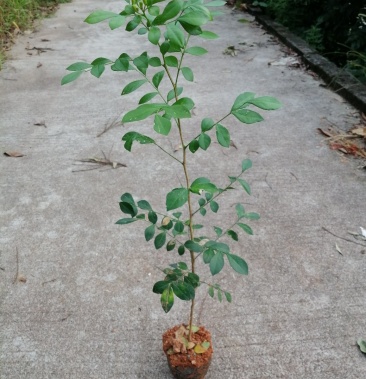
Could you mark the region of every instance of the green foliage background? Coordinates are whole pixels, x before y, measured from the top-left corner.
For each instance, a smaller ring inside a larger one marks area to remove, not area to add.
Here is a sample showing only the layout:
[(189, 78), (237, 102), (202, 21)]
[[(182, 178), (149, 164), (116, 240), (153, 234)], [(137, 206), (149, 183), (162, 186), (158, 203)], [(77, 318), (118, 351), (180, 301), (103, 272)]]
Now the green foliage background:
[(72, 0), (0, 0), (0, 67), (1, 69), (2, 53), (3, 47), (6, 41), (17, 27), (21, 30), (27, 29), (31, 24), (34, 19), (44, 15), (45, 8), (50, 8), (50, 9), (60, 3), (70, 2)]
[(341, 66), (347, 66), (357, 76), (366, 83), (366, 16), (361, 16), (366, 14), (366, 4), (365, 0), (352, 0), (348, 1), (342, 0), (267, 0), (264, 9), (266, 13), (282, 24), (286, 26), (304, 39), (311, 45)]

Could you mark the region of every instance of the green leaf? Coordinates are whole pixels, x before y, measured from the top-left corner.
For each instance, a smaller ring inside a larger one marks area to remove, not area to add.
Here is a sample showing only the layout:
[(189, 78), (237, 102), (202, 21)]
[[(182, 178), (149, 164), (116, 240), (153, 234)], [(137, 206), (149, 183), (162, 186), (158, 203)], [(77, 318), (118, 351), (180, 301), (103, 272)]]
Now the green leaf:
[(83, 21), (89, 24), (95, 24), (108, 19), (119, 16), (118, 14), (113, 12), (101, 10), (98, 10), (93, 12)]
[(167, 243), (166, 247), (167, 251), (171, 251), (175, 248), (176, 242), (175, 240), (171, 240)]
[(196, 47), (191, 47), (186, 50), (185, 52), (192, 55), (196, 56), (200, 56), (206, 54), (208, 51), (205, 49), (201, 47), (195, 46)]
[(111, 67), (112, 70), (115, 71), (119, 71), (128, 72), (129, 66), (130, 66), (129, 59), (127, 58), (118, 58), (115, 62)]
[(210, 31), (203, 31), (200, 35), (199, 33), (199, 37), (209, 40), (213, 40), (219, 38), (219, 36), (217, 34)]
[(171, 129), (171, 121), (168, 119), (156, 114), (154, 120), (154, 130), (158, 133), (167, 136), (169, 133)]
[(178, 24), (168, 24), (167, 29), (167, 36), (170, 41), (175, 44), (182, 48), (185, 46), (185, 37), (181, 27), (178, 26)]
[(230, 135), (228, 129), (221, 125), (222, 124), (217, 124), (216, 127), (216, 135), (218, 143), (222, 146), (228, 148), (230, 145)]
[(133, 60), (133, 63), (139, 71), (145, 75), (148, 68), (148, 64), (149, 60), (147, 54), (148, 53), (144, 53), (137, 57)]
[(198, 201), (198, 202), (201, 207), (206, 204), (206, 200), (204, 198), (200, 198)]
[(222, 301), (222, 291), (219, 289), (218, 288), (217, 295), (218, 299), (221, 303)]
[(121, 196), (121, 200), (122, 202), (126, 202), (132, 205), (135, 205), (135, 202), (132, 195), (131, 194), (126, 192), (122, 195)]
[(209, 2), (205, 4), (205, 6), (210, 7), (217, 7), (226, 5), (226, 2), (224, 1), (219, 0), (216, 0)]
[(262, 116), (258, 113), (247, 109), (237, 109), (239, 110), (232, 111), (232, 113), (237, 119), (243, 123), (250, 124), (263, 121), (264, 120)]
[(160, 71), (158, 72), (153, 76), (152, 81), (152, 82), (156, 89), (158, 88), (164, 76), (164, 71)]
[(231, 109), (231, 111), (234, 111), (239, 109), (247, 105), (250, 100), (254, 99), (255, 95), (254, 93), (250, 92), (244, 92), (237, 97)]
[(149, 31), (148, 34), (148, 39), (152, 44), (156, 45), (160, 42), (159, 41), (161, 35), (161, 32), (159, 28), (155, 26), (152, 26)]
[(159, 281), (155, 283), (153, 287), (153, 292), (157, 294), (162, 294), (166, 288), (168, 288), (170, 284), (168, 281)]
[(146, 210), (150, 210), (148, 211), (152, 210), (152, 208), (149, 202), (145, 200), (141, 200), (137, 202), (137, 206), (141, 209)]
[(203, 254), (203, 260), (205, 264), (206, 264), (210, 263), (211, 259), (215, 256), (215, 252), (211, 249), (206, 249)]
[(202, 192), (200, 191), (205, 191), (212, 194), (216, 192), (217, 192), (217, 187), (212, 183), (211, 183), (209, 179), (202, 177), (195, 180), (194, 180), (190, 187), (190, 191), (194, 193), (199, 194)]
[(64, 76), (61, 81), (61, 85), (64, 85), (69, 83), (77, 79), (83, 72), (84, 71), (77, 71), (73, 72)]
[(200, 208), (199, 211), (202, 216), (205, 216), (207, 212), (205, 208)]
[(126, 214), (130, 214), (132, 218), (136, 216), (138, 212), (136, 206), (133, 204), (126, 202), (121, 202), (119, 203), (121, 211)]
[(188, 67), (185, 67), (181, 68), (182, 73), (184, 77), (187, 81), (193, 82), (194, 80), (194, 76), (192, 70)]
[(158, 16), (160, 12), (160, 8), (157, 6), (152, 6), (148, 8), (148, 13), (153, 16)]
[(161, 247), (165, 245), (166, 239), (166, 232), (161, 232), (155, 237), (154, 241), (154, 245), (156, 249), (160, 249)]
[(202, 229), (203, 227), (203, 225), (199, 224), (195, 224), (192, 226), (194, 230)]
[(366, 340), (364, 340), (360, 338), (360, 339), (357, 340), (357, 344), (358, 344), (361, 351), (362, 352), (366, 354)]
[(212, 129), (215, 124), (215, 122), (210, 118), (204, 118), (201, 123), (201, 128), (202, 132), (206, 132)]
[(157, 104), (153, 103), (155, 104), (143, 104), (139, 106), (135, 109), (126, 113), (122, 119), (123, 124), (124, 123), (140, 121), (145, 119), (151, 115), (158, 112), (162, 107), (164, 105), (160, 104)]
[(249, 195), (251, 195), (251, 191), (250, 186), (246, 181), (240, 178), (237, 179), (238, 181), (247, 193)]
[(125, 86), (123, 90), (122, 91), (121, 95), (125, 95), (131, 93), (139, 88), (148, 81), (146, 80), (148, 79), (141, 79), (143, 80), (138, 80), (131, 82)]
[(233, 240), (238, 241), (238, 234), (233, 230), (228, 230), (227, 234), (228, 234)]
[(136, 15), (126, 26), (125, 30), (129, 32), (133, 31), (135, 29), (140, 25), (141, 21), (141, 17), (138, 15)]
[(84, 62), (77, 62), (67, 67), (66, 70), (71, 71), (83, 71), (92, 67), (92, 65), (88, 63)]
[(217, 236), (219, 237), (221, 236), (223, 232), (221, 228), (214, 226), (214, 230)]
[(251, 235), (253, 235), (253, 231), (249, 225), (242, 223), (241, 223), (236, 224), (248, 234)]
[(192, 12), (187, 13), (177, 19), (181, 23), (185, 23), (193, 26), (197, 26), (199, 27), (205, 24), (209, 21), (209, 17), (205, 14), (200, 12), (196, 12), (192, 11)]
[(160, 47), (160, 51), (163, 56), (169, 51), (170, 47), (170, 43), (165, 41), (165, 42), (162, 43)]
[(121, 225), (128, 224), (139, 220), (135, 218), (124, 218), (119, 220), (115, 223)]
[(209, 193), (205, 193), (205, 196), (207, 201), (211, 200), (212, 196), (213, 195)]
[(138, 35), (143, 35), (147, 33), (148, 31), (144, 26), (142, 29), (141, 27), (138, 31)]
[(98, 65), (103, 65), (111, 63), (112, 61), (107, 58), (102, 57), (98, 57), (100, 58), (97, 58), (91, 62), (91, 65), (95, 66)]
[(146, 241), (150, 241), (154, 236), (155, 232), (155, 225), (151, 225), (145, 229), (145, 233), (144, 231)]
[(149, 211), (148, 214), (148, 219), (151, 223), (156, 224), (156, 223), (158, 220), (157, 214), (153, 211)]
[(161, 296), (161, 303), (162, 307), (166, 314), (167, 313), (168, 313), (173, 306), (174, 304), (174, 294), (172, 289), (170, 285), (163, 291), (163, 292)]
[(148, 64), (153, 67), (160, 67), (162, 65), (161, 61), (159, 57), (153, 57), (149, 59)]
[(242, 161), (242, 172), (243, 172), (252, 167), (252, 161), (250, 159), (246, 159)]
[(206, 243), (205, 246), (207, 248), (213, 249), (213, 250), (225, 253), (229, 253), (230, 251), (230, 249), (228, 245), (224, 243), (213, 241), (211, 240)]
[(209, 286), (208, 292), (209, 296), (213, 298), (214, 296), (214, 288), (211, 286)]
[(174, 105), (174, 104), (170, 106), (166, 106), (164, 109), (167, 115), (173, 118), (191, 118), (191, 114), (189, 110), (184, 106), (180, 105)]
[(177, 212), (173, 213), (173, 216), (178, 219), (182, 216), (182, 212)]
[(232, 297), (230, 293), (228, 292), (224, 292), (226, 299), (230, 304), (232, 301)]
[(150, 144), (155, 142), (154, 140), (147, 136), (140, 134), (136, 132), (128, 132), (122, 137), (122, 141), (125, 141), (124, 148), (127, 150), (131, 152), (132, 145), (135, 141), (140, 143), (141, 144)]
[[(198, 287), (200, 283), (200, 279), (198, 275), (194, 273), (190, 272), (184, 277), (184, 281), (190, 283), (194, 288)], [(188, 271), (188, 268), (187, 269)], [(192, 330), (193, 332), (193, 329)]]
[(238, 218), (239, 219), (243, 218), (245, 216), (245, 212), (244, 208), (242, 204), (238, 203), (235, 208), (236, 210), (236, 211)]
[(176, 95), (178, 97), (183, 91), (183, 87), (178, 87), (177, 86), (176, 91), (174, 89), (170, 90), (167, 96), (167, 100), (168, 102), (175, 98)]
[(126, 5), (124, 9), (121, 13), (124, 15), (131, 15), (135, 13), (135, 11), (133, 7), (131, 7), (133, 6), (129, 4), (127, 5)]
[(210, 136), (205, 133), (201, 133), (198, 140), (199, 144), (199, 145), (203, 150), (207, 150), (211, 143), (211, 139)]
[(184, 205), (188, 200), (188, 189), (186, 188), (176, 188), (167, 194), (166, 201), (166, 205), (167, 211), (169, 211), (180, 207)]
[(191, 240), (187, 240), (184, 245), (188, 250), (198, 253), (203, 251), (203, 247), (197, 243)]
[(183, 282), (173, 282), (172, 285), (173, 290), (175, 295), (182, 300), (187, 301), (194, 299), (195, 295), (195, 291), (193, 287), (189, 283)]
[(257, 107), (264, 110), (275, 110), (281, 107), (282, 105), (276, 98), (268, 96), (262, 96), (264, 97), (259, 97), (255, 99), (252, 99), (249, 103), (256, 106)]
[(217, 274), (223, 269), (224, 265), (224, 260), (223, 255), (221, 252), (217, 252), (211, 260), (209, 266), (210, 264), (210, 270), (212, 275), (216, 275)]
[(216, 202), (212, 200), (210, 202), (210, 207), (212, 211), (212, 212), (217, 213), (219, 209), (219, 204)]
[(151, 92), (153, 93), (148, 93), (143, 96), (139, 101), (139, 104), (143, 104), (149, 101), (155, 97), (158, 93), (159, 92)]
[(164, 60), (167, 66), (172, 67), (178, 67), (178, 59), (174, 56), (166, 56), (165, 55)]
[(184, 230), (184, 225), (183, 223), (179, 221), (180, 222), (176, 222), (174, 226), (174, 231), (175, 229), (178, 233), (182, 233)]
[(170, 1), (164, 9), (162, 13), (154, 19), (153, 24), (156, 25), (161, 25), (163, 24), (167, 21), (177, 16), (182, 9), (183, 7), (183, 1), (181, 0), (172, 0), (174, 1)]
[(199, 142), (195, 139), (190, 142), (188, 146), (190, 151), (193, 153), (195, 153), (199, 148)]
[(118, 16), (111, 18), (109, 22), (109, 26), (111, 30), (114, 30), (120, 27), (124, 24), (125, 20), (125, 17), (121, 15), (118, 15)]
[(188, 34), (192, 35), (196, 35), (196, 36), (201, 34), (202, 33), (202, 29), (198, 26), (191, 25), (185, 22), (180, 21), (180, 23), (183, 28)]
[(181, 255), (183, 255), (185, 251), (185, 249), (183, 245), (182, 245), (180, 246), (179, 246), (178, 250), (178, 254)]
[(244, 217), (249, 219), (252, 220), (256, 220), (260, 219), (260, 215), (256, 213), (252, 212), (248, 213), (247, 212), (244, 216)]
[(248, 274), (248, 266), (246, 262), (240, 257), (232, 254), (227, 254), (227, 256), (229, 263), (233, 270), (239, 273), (239, 274), (246, 275)]
[(91, 70), (90, 73), (97, 78), (98, 78), (102, 75), (105, 70), (105, 65), (103, 64), (99, 65), (94, 65)]
[(172, 105), (181, 105), (188, 109), (188, 110), (192, 110), (193, 109), (195, 104), (194, 104), (193, 100), (187, 97), (182, 97), (184, 98), (181, 98)]

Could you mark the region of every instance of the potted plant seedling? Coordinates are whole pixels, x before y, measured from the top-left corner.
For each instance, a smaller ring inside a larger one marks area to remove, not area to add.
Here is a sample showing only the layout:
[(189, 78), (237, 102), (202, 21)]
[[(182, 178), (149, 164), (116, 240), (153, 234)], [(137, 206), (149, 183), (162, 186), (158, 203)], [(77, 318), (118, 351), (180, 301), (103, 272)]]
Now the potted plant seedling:
[[(153, 285), (153, 292), (160, 295), (161, 306), (165, 312), (170, 312), (176, 298), (189, 302), (190, 310), (187, 322), (172, 328), (163, 334), (163, 346), (172, 374), (177, 378), (204, 378), (208, 369), (213, 350), (210, 334), (203, 326), (195, 326), (193, 322), (196, 292), (199, 286), (207, 286), (208, 294), (221, 302), (224, 298), (231, 303), (231, 294), (216, 283), (204, 282), (196, 269), (196, 260), (201, 259), (213, 276), (222, 271), (226, 260), (232, 269), (241, 275), (248, 275), (248, 266), (244, 259), (233, 252), (226, 240), (238, 241), (238, 231), (253, 234), (251, 227), (244, 220), (259, 220), (259, 214), (246, 211), (239, 201), (236, 206), (232, 224), (226, 228), (214, 225), (212, 233), (202, 231), (203, 225), (197, 223), (195, 218), (198, 214), (205, 216), (207, 212), (218, 213), (219, 201), (228, 191), (238, 187), (250, 195), (250, 187), (242, 175), (253, 165), (249, 159), (244, 159), (236, 174), (228, 177), (227, 183), (216, 184), (206, 177), (190, 178), (187, 162), (195, 158), (194, 153), (199, 149), (208, 151), (213, 137), (224, 148), (230, 147), (230, 131), (222, 124), (227, 118), (234, 117), (245, 125), (263, 121), (262, 116), (251, 108), (255, 107), (265, 110), (275, 110), (281, 106), (275, 98), (267, 96), (257, 97), (251, 92), (241, 93), (227, 113), (218, 121), (206, 117), (198, 122), (196, 137), (187, 140), (183, 121), (192, 117), (193, 99), (182, 96), (184, 81), (194, 82), (194, 73), (184, 62), (185, 55), (202, 56), (208, 52), (203, 48), (191, 43), (191, 36), (212, 40), (218, 38), (216, 34), (205, 29), (205, 25), (217, 14), (213, 9), (226, 3), (216, 0), (206, 3), (202, 0), (172, 0), (166, 4), (159, 0), (128, 0), (121, 13), (99, 10), (92, 13), (84, 21), (90, 24), (108, 21), (111, 30), (125, 26), (126, 32), (136, 32), (151, 43), (153, 53), (144, 51), (140, 55), (131, 57), (126, 51), (115, 59), (100, 57), (90, 63), (76, 62), (66, 69), (71, 72), (62, 78), (62, 84), (70, 83), (87, 71), (99, 79), (108, 65), (115, 72), (138, 73), (141, 77), (126, 84), (122, 90), (123, 97), (143, 87), (150, 89), (141, 97), (137, 106), (125, 113), (122, 120), (124, 124), (138, 122), (147, 119), (151, 120), (151, 132), (149, 136), (135, 131), (129, 131), (121, 137), (126, 150), (130, 152), (134, 143), (157, 145), (163, 153), (167, 154), (182, 172), (184, 183), (160, 195), (165, 198), (166, 210), (157, 210), (146, 200), (137, 201), (129, 192), (121, 195), (120, 208), (125, 215), (116, 224), (125, 225), (136, 223), (146, 223), (144, 235), (146, 241), (151, 241), (155, 249), (164, 249), (177, 254), (176, 261), (166, 268), (162, 268), (163, 278)], [(155, 133), (167, 137), (174, 128), (177, 132), (180, 156), (168, 151), (153, 138)], [(164, 81), (169, 84), (169, 90), (165, 92), (160, 84)], [(187, 263), (183, 260), (182, 255), (188, 256)]]

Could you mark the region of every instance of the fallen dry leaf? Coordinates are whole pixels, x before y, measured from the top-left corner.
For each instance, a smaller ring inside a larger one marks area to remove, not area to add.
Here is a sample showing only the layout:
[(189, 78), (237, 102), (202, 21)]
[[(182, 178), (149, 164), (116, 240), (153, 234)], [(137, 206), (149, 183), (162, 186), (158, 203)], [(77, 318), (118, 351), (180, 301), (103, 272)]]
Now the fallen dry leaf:
[(17, 281), (24, 283), (26, 283), (27, 279), (25, 276), (20, 274), (19, 276), (18, 274)]
[(333, 135), (329, 132), (320, 128), (317, 128), (318, 131), (322, 134), (327, 137), (332, 137)]
[(358, 128), (351, 130), (352, 133), (359, 136), (366, 137), (366, 127), (361, 127), (359, 128)]
[(25, 155), (19, 152), (13, 151), (7, 151), (9, 152), (4, 152), (4, 155), (8, 157), (21, 157), (25, 156)]
[(300, 61), (295, 57), (287, 56), (289, 57), (283, 57), (276, 61), (268, 62), (268, 65), (275, 66), (284, 66), (295, 67), (299, 67), (300, 65)]
[(339, 254), (343, 255), (343, 254), (340, 249), (338, 245), (337, 246), (337, 242), (335, 245), (336, 249), (337, 250)]

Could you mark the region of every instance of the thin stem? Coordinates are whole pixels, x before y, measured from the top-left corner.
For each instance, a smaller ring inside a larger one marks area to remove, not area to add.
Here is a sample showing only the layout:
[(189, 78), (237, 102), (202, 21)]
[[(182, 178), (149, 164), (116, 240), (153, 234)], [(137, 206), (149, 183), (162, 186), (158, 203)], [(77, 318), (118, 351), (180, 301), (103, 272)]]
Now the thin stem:
[(154, 141), (154, 145), (155, 145), (165, 153), (175, 160), (181, 164), (182, 164), (184, 163), (177, 158), (171, 154), (155, 142)]
[(183, 51), (181, 55), (181, 57), (177, 68), (176, 81), (174, 82), (178, 83), (178, 79), (181, 68), (182, 62), (183, 64), (183, 60), (185, 53), (185, 51), (189, 41), (190, 37), (190, 35), (188, 35), (186, 42), (184, 46)]

